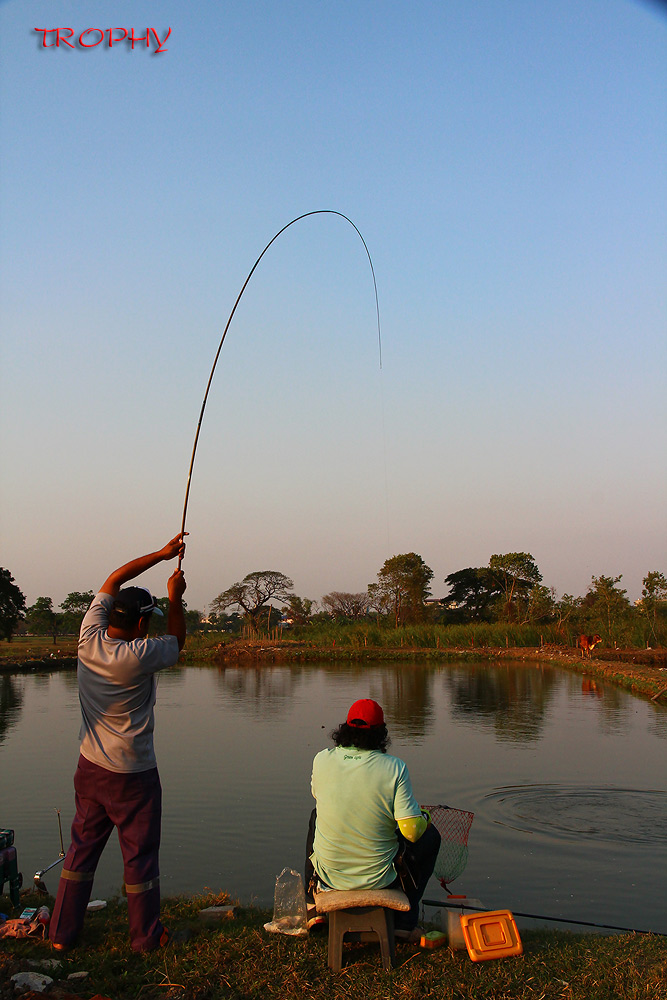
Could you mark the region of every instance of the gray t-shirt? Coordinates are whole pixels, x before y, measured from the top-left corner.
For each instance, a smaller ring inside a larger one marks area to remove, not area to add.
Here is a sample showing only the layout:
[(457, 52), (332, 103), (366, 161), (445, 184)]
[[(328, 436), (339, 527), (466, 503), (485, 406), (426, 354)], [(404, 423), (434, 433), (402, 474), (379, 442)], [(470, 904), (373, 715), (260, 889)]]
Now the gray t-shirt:
[(154, 713), (157, 680), (155, 673), (176, 664), (179, 654), (178, 640), (172, 635), (128, 641), (110, 638), (107, 633), (109, 613), (114, 597), (100, 592), (93, 601), (82, 622), (78, 650), (78, 685), (82, 716), (80, 753), (88, 760), (108, 770), (118, 772), (141, 772), (157, 766), (153, 745)]

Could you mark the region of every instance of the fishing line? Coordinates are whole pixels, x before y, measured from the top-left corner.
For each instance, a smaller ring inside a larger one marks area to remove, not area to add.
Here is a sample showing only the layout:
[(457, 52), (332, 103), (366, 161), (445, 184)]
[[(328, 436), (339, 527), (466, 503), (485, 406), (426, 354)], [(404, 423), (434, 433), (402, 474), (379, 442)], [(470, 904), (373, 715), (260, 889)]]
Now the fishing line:
[[(379, 305), (376, 278), (372, 259), (367, 245), (362, 234), (352, 220), (342, 213), (334, 210), (315, 210), (298, 216), (280, 229), (267, 244), (253, 265), (238, 295), (225, 326), (213, 363), (206, 388), (197, 425), (188, 473), (181, 527), (181, 535), (185, 535), (185, 527), (192, 475), (199, 436), (209, 392), (220, 353), (232, 320), (241, 298), (253, 274), (266, 252), (284, 231), (302, 219), (312, 216), (326, 214), (335, 215), (343, 219), (351, 225), (359, 236), (364, 247), (369, 261), (374, 287), (378, 337), (379, 363), (380, 372), (382, 368), (382, 350)], [(178, 568), (180, 569), (182, 558), (179, 558)]]
[[(667, 936), (663, 933), (651, 930), (645, 930), (580, 920), (571, 918), (561, 918), (512, 910), (512, 914), (516, 916), (547, 921), (565, 923), (582, 926), (641, 934), (654, 934), (658, 936)], [(452, 902), (423, 899), (422, 904), (437, 908), (442, 907), (453, 909), (469, 910), (480, 912), (489, 912), (485, 907), (470, 905), (462, 900), (456, 903)]]
[(390, 552), (390, 513), (388, 471), (387, 452), (387, 440), (385, 410), (384, 388), (381, 380), (380, 384), (382, 436), (383, 452), (384, 488), (385, 494), (385, 522), (386, 544), (386, 551)]

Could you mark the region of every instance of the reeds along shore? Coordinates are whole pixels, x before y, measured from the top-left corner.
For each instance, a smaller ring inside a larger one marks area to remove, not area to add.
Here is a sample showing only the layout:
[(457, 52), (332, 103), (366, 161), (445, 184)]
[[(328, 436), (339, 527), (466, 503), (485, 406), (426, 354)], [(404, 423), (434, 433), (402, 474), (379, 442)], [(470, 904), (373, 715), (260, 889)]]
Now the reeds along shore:
[[(468, 654), (474, 652), (521, 651), (550, 649), (559, 655), (582, 655), (576, 644), (581, 630), (565, 630), (554, 625), (520, 625), (487, 623), (450, 625), (434, 624), (407, 625), (396, 628), (366, 619), (358, 622), (337, 622), (316, 620), (301, 626), (253, 630), (247, 627), (236, 633), (211, 630), (188, 635), (187, 650), (194, 655), (210, 653), (214, 649), (220, 654), (244, 648), (259, 648), (268, 645), (287, 650), (316, 650), (329, 655), (333, 650), (362, 651), (369, 655), (389, 652), (393, 655), (417, 652)], [(604, 642), (593, 650), (596, 658), (621, 659), (634, 657), (634, 661), (667, 666), (667, 648), (649, 642), (644, 631), (639, 628), (621, 642)]]

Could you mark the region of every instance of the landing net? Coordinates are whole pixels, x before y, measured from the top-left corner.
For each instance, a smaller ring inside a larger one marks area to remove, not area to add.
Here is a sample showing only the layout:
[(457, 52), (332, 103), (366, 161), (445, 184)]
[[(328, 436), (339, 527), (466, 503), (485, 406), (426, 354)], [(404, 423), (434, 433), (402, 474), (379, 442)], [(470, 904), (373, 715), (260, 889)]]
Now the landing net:
[(474, 813), (442, 805), (424, 806), (430, 813), (432, 822), (440, 834), (441, 838), (441, 845), (434, 869), (434, 873), (444, 888), (462, 874), (466, 867), (468, 858), (468, 849), (467, 845), (470, 828), (474, 817)]

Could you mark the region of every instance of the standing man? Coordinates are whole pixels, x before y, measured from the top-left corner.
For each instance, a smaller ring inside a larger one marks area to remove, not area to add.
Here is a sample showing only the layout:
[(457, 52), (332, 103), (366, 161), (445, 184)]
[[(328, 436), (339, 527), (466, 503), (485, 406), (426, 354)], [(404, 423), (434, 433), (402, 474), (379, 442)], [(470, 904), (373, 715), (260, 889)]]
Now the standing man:
[(390, 741), (381, 706), (371, 699), (362, 699), (352, 705), (345, 721), (331, 734), (335, 747), (323, 750), (314, 757), (310, 786), (317, 805), (312, 814), (307, 846), (306, 883), (309, 889), (314, 880), (329, 888), (341, 890), (402, 887), (410, 902), (410, 911), (395, 913), (396, 937), (417, 941), (421, 933), (417, 929), (419, 904), (433, 870), (440, 846), (440, 835), (415, 800), (407, 767), (403, 761), (386, 753)]
[(161, 788), (153, 745), (157, 672), (174, 665), (185, 642), (186, 630), (182, 596), (187, 586), (181, 569), (176, 569), (167, 582), (169, 605), (166, 636), (147, 638), (151, 613), (162, 614), (149, 590), (139, 587), (121, 587), (158, 563), (185, 555), (184, 536), (180, 533), (159, 550), (136, 559), (115, 570), (105, 581), (83, 619), (79, 638), (77, 675), (82, 716), (80, 756), (74, 779), (76, 810), (71, 832), (71, 844), (65, 858), (49, 932), (54, 948), (63, 952), (74, 945), (82, 927), (98, 861), (115, 825), (123, 857), (131, 946), (137, 952), (150, 951), (166, 943), (170, 936), (160, 921), (159, 852), (161, 826)]

